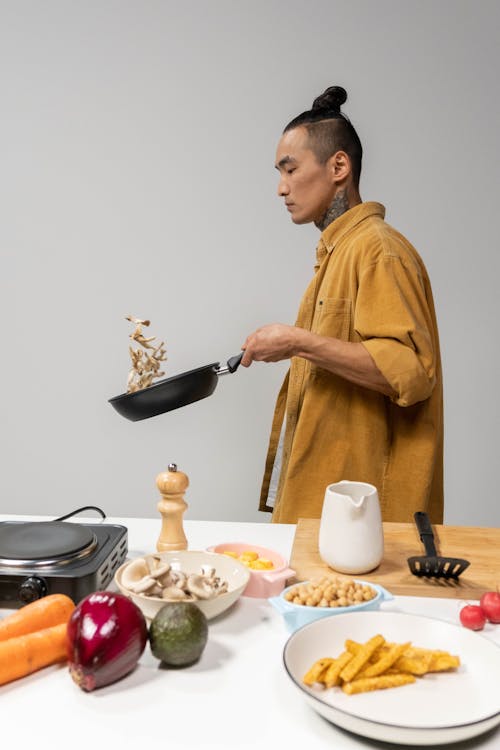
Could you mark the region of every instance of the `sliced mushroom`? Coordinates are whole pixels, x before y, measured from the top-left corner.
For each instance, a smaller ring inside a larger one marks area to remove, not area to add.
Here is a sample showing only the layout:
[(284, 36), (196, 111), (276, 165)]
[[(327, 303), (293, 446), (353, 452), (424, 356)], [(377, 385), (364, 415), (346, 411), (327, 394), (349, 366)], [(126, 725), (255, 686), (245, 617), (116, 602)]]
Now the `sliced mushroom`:
[(215, 568), (210, 565), (206, 564), (202, 566), (202, 576), (211, 579), (215, 577), (215, 572), (216, 572)]
[(125, 568), (122, 574), (121, 584), (131, 592), (148, 596), (153, 596), (172, 601), (186, 600), (211, 599), (228, 590), (228, 583), (217, 576), (215, 568), (210, 565), (202, 565), (200, 574), (187, 574), (180, 570), (174, 569), (157, 553), (153, 553), (132, 561)]
[(171, 575), (171, 571), (168, 571), (156, 579), (159, 586), (163, 588), (165, 588), (176, 583), (172, 580)]
[(151, 577), (155, 579), (159, 579), (166, 575), (166, 574), (170, 572), (171, 567), (168, 563), (164, 563), (160, 565), (154, 570), (154, 571), (150, 573)]
[(160, 556), (157, 554), (150, 554), (144, 558), (150, 574), (152, 574), (156, 571), (160, 564), (161, 560)]
[(124, 568), (121, 579), (121, 583), (125, 588), (129, 589), (141, 580), (143, 577), (148, 575), (148, 568), (146, 562), (143, 558), (138, 558), (132, 561)]
[(145, 593), (157, 586), (157, 582), (148, 575), (140, 580), (133, 584), (129, 589), (134, 593), (139, 593), (137, 594)]
[(186, 589), (187, 579), (187, 575), (179, 570), (170, 570), (170, 578), (173, 584), (182, 589)]
[(215, 579), (219, 582), (216, 583), (216, 595), (219, 595), (228, 591), (228, 584), (226, 580), (222, 581), (219, 579)]
[(172, 585), (163, 589), (161, 596), (163, 599), (176, 600), (185, 600), (188, 596), (184, 590), (174, 585)]
[(205, 600), (213, 598), (215, 595), (215, 589), (212, 582), (208, 579), (201, 575), (192, 574), (188, 576), (187, 585), (188, 590), (198, 598)]

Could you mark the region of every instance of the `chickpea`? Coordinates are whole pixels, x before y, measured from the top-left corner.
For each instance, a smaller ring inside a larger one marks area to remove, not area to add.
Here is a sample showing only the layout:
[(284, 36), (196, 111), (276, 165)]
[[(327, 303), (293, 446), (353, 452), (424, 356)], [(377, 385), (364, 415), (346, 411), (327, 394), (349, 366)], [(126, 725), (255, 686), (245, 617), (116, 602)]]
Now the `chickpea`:
[(320, 590), (316, 590), (312, 595), (310, 598), (312, 601), (313, 605), (318, 605), (321, 600), (322, 596), (322, 592)]
[(323, 577), (306, 583), (295, 586), (285, 595), (286, 600), (300, 605), (327, 607), (333, 608), (350, 606), (371, 600), (376, 596), (375, 590), (367, 584), (361, 584), (355, 581), (338, 577)]

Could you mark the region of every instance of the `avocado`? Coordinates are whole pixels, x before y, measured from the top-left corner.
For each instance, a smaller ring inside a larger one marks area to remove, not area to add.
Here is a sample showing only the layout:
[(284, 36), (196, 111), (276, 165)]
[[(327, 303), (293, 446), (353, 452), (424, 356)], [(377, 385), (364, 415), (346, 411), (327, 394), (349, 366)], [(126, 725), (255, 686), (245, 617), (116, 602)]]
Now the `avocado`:
[(208, 625), (206, 615), (192, 602), (171, 602), (164, 605), (157, 613), (151, 622), (149, 630), (149, 638), (152, 652), (154, 656), (164, 663), (170, 666), (186, 666), (193, 663), (199, 659), (206, 645), (208, 637)]

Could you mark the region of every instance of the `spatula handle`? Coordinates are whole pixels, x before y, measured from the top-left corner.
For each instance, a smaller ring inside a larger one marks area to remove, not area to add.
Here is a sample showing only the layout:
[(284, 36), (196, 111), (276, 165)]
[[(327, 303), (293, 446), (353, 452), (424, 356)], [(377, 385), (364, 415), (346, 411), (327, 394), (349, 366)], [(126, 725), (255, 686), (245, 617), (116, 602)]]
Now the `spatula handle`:
[(423, 512), (415, 512), (414, 518), (421, 540), (424, 545), (427, 556), (436, 557), (437, 555), (436, 548), (434, 542), (434, 536), (431, 524), (427, 513)]

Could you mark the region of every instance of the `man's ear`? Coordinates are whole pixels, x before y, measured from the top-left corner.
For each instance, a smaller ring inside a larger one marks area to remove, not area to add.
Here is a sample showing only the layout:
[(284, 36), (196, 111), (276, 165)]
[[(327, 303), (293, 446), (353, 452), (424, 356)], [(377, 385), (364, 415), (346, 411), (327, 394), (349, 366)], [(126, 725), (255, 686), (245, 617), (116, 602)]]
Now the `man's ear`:
[(343, 151), (338, 151), (329, 158), (329, 163), (332, 180), (336, 183), (344, 182), (352, 173), (351, 161), (347, 153)]

